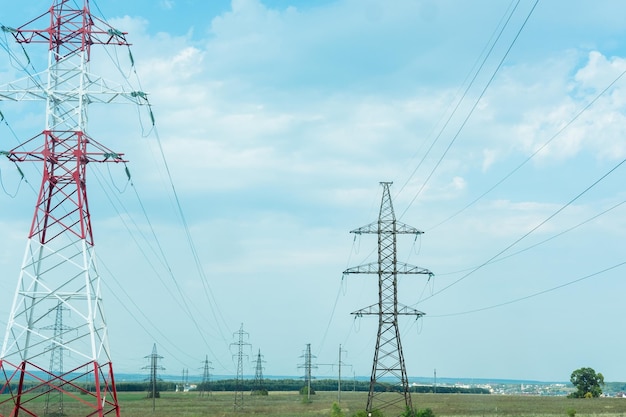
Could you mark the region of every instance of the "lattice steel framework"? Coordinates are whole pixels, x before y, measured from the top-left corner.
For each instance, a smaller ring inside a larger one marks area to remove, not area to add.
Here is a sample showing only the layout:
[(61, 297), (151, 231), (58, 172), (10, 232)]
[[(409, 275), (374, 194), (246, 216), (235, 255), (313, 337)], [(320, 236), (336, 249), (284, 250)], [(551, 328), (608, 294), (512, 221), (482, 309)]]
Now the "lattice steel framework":
[[(52, 329), (54, 333), (53, 339), (55, 343), (51, 344), (50, 361), (49, 371), (55, 374), (61, 374), (64, 372), (63, 359), (64, 355), (63, 340), (61, 336), (63, 332), (71, 329), (63, 324), (63, 317), (65, 309), (59, 302), (56, 312), (56, 317), (54, 325), (45, 327), (46, 330)], [(55, 389), (49, 391), (46, 395), (44, 411), (44, 416), (64, 415), (63, 394), (62, 390)]]
[(237, 370), (234, 405), (234, 411), (240, 411), (244, 408), (243, 389), (243, 359), (248, 356), (244, 352), (244, 346), (250, 346), (250, 343), (245, 342), (245, 339), (249, 336), (248, 333), (243, 330), (243, 323), (242, 323), (239, 330), (233, 334), (238, 336), (238, 343), (233, 343), (230, 345), (237, 345)]
[(397, 221), (395, 217), (390, 191), (391, 182), (381, 182), (383, 192), (378, 221), (351, 231), (356, 234), (378, 234), (378, 261), (344, 270), (343, 274), (378, 274), (379, 302), (375, 304), (351, 313), (358, 316), (367, 315), (377, 315), (379, 319), (378, 331), (371, 376), (366, 411), (371, 412), (375, 409), (396, 408), (399, 415), (407, 409), (413, 410), (398, 324), (398, 315), (411, 315), (420, 318), (424, 313), (398, 303), (398, 293), (397, 278), (398, 274), (416, 274), (433, 275), (429, 270), (403, 263), (397, 261), (397, 235), (402, 234), (418, 235), (424, 233), (415, 228)]
[[(43, 175), (21, 269), (0, 354), (0, 392), (7, 393), (0, 401), (0, 416), (39, 415), (42, 402), (35, 400), (52, 392), (63, 394), (65, 414), (95, 416), (120, 415), (110, 354), (107, 327), (103, 310), (100, 277), (97, 270), (94, 242), (86, 189), (86, 167), (91, 162), (125, 162), (123, 155), (112, 151), (87, 135), (88, 105), (92, 103), (109, 103), (120, 99), (137, 104), (145, 104), (145, 94), (127, 91), (89, 72), (91, 54), (93, 45), (129, 46), (124, 34), (91, 14), (88, 0), (80, 7), (75, 0), (54, 0), (47, 12), (17, 28), (2, 27), (3, 31), (11, 34), (19, 44), (45, 44), (48, 49), (48, 66), (45, 71), (0, 87), (0, 100), (7, 101), (45, 100), (45, 130), (14, 149), (1, 152), (14, 162), (41, 162)], [(48, 325), (59, 319), (55, 313), (69, 311), (63, 318), (63, 328)], [(63, 370), (56, 369), (50, 364), (62, 359)], [(63, 358), (49, 359), (52, 354), (66, 354)]]
[(252, 388), (252, 394), (262, 395), (266, 391), (263, 375), (263, 365), (264, 361), (259, 348), (255, 364), (255, 375)]
[(156, 406), (156, 398), (160, 398), (160, 392), (158, 388), (158, 380), (159, 382), (158, 371), (161, 370), (165, 370), (165, 368), (159, 365), (159, 361), (164, 358), (157, 353), (156, 342), (153, 346), (152, 353), (144, 357), (149, 360), (150, 364), (142, 369), (148, 369), (150, 373), (149, 380), (148, 392), (147, 397), (152, 399), (152, 410), (154, 413)]
[(304, 368), (305, 373), (303, 377), (306, 389), (307, 397), (307, 401), (310, 401), (311, 391), (312, 373), (312, 369), (317, 369), (317, 365), (312, 364), (312, 360), (317, 357), (311, 353), (311, 345), (310, 343), (306, 345), (305, 353), (300, 357), (304, 357), (304, 364), (297, 367)]
[(204, 398), (205, 392), (211, 395), (211, 386), (210, 388), (211, 380), (211, 369), (213, 369), (211, 366), (212, 362), (208, 361), (208, 355), (207, 355), (204, 362), (203, 369), (203, 374), (201, 383), (199, 389), (199, 396)]

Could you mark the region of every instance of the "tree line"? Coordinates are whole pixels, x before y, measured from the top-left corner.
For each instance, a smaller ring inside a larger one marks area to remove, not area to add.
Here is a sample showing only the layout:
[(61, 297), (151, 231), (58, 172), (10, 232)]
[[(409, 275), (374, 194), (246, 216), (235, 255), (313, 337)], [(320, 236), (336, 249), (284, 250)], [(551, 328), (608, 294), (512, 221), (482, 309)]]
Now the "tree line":
[[(236, 379), (225, 379), (196, 384), (195, 391), (232, 391), (255, 392), (261, 390), (269, 392), (276, 391), (300, 391), (304, 386), (303, 380), (295, 379), (263, 379), (262, 387), (258, 385), (258, 381), (252, 380), (237, 381)], [(411, 392), (420, 393), (456, 393), (489, 394), (488, 389), (450, 386), (437, 386), (422, 385), (409, 387)], [(153, 387), (149, 381), (122, 381), (116, 383), (116, 391), (121, 392), (131, 392), (152, 391)], [(311, 381), (311, 393), (318, 391), (338, 391), (338, 381), (333, 379), (323, 379)], [(369, 381), (342, 381), (342, 392), (350, 391), (369, 392)], [(169, 381), (157, 381), (156, 392), (173, 392), (180, 388), (180, 383)], [(377, 384), (376, 391), (400, 391), (400, 386), (389, 384)], [(75, 385), (92, 393), (95, 389), (95, 385), (88, 383)], [(16, 387), (10, 386), (0, 386), (0, 394), (7, 393)], [(25, 388), (29, 388), (32, 384), (29, 380), (24, 383)]]
[[(264, 379), (261, 387), (258, 386), (258, 381), (250, 380), (237, 381), (236, 379), (224, 379), (197, 384), (196, 391), (237, 391), (250, 392), (262, 389), (269, 391), (299, 391), (304, 385), (303, 380), (291, 379)], [(489, 394), (488, 389), (450, 386), (437, 386), (435, 390), (431, 385), (410, 386), (411, 392), (422, 393), (458, 393)], [(338, 381), (333, 379), (311, 380), (311, 391), (338, 391)], [(146, 391), (152, 388), (149, 382), (118, 382), (116, 385), (117, 391)], [(342, 391), (369, 392), (369, 381), (342, 381)], [(177, 382), (160, 381), (156, 384), (158, 391), (175, 391), (177, 387)], [(380, 384), (375, 388), (379, 391), (390, 391), (399, 390), (400, 388), (390, 384), (388, 385)]]

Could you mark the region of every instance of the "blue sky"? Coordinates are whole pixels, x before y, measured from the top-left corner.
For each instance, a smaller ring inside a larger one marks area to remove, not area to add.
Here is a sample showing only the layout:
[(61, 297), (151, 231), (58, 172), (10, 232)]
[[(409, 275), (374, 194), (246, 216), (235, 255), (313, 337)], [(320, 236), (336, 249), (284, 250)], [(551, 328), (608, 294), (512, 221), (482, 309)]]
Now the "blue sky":
[[(90, 136), (127, 156), (134, 187), (128, 186), (121, 166), (90, 167), (89, 192), (116, 372), (141, 372), (155, 342), (167, 373), (199, 373), (207, 354), (216, 374), (234, 375), (234, 334), (242, 323), (251, 343), (249, 373), (254, 373), (253, 359), (260, 348), (267, 375), (299, 375), (307, 342), (318, 359), (317, 378), (336, 376), (337, 351), (341, 343), (349, 370), (341, 373), (368, 376), (371, 369), (377, 322), (373, 316), (356, 319), (349, 313), (377, 302), (376, 278), (369, 276), (341, 276), (344, 269), (375, 260), (376, 238), (352, 236), (349, 231), (376, 220), (381, 194), (380, 181), (391, 181), (397, 218), (426, 232), (419, 239), (399, 239), (399, 260), (433, 270), (435, 278), (399, 277), (399, 301), (427, 313), (421, 320), (402, 319), (402, 338), (408, 375), (477, 378), (500, 378), (566, 381), (573, 370), (587, 365), (603, 373), (607, 381), (626, 381), (621, 327), (624, 262), (623, 241), (626, 234), (624, 178), (626, 94), (623, 4), (618, 1), (495, 1), (269, 1), (91, 1), (92, 11), (128, 33), (137, 78), (124, 49), (107, 54), (96, 48), (91, 70), (108, 79), (131, 83), (149, 94), (158, 130), (151, 130), (148, 114), (129, 105), (90, 106)], [(2, 177), (0, 263), (0, 325), (5, 326), (40, 179), (25, 167), (31, 188), (21, 183), (12, 165), (0, 161)], [(0, 108), (9, 125), (0, 126), (1, 149), (15, 147), (16, 138), (30, 139), (44, 127), (42, 105), (2, 102)], [(49, 1), (33, 0), (26, 6), (5, 6), (1, 24), (16, 27), (49, 8)], [(4, 59), (0, 65), (0, 83), (24, 76)], [(40, 70), (45, 68), (46, 51), (33, 45), (27, 51)], [(179, 203), (190, 234), (185, 234)]]

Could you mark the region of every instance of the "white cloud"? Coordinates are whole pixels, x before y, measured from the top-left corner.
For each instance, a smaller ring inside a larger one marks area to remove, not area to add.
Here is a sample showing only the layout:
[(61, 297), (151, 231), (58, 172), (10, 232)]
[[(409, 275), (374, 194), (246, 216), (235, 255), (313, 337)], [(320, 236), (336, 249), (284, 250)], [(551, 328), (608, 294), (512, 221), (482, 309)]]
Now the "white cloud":
[(160, 0), (160, 2), (159, 4), (162, 9), (166, 10), (170, 10), (174, 8), (175, 6), (175, 2), (172, 0)]
[(486, 172), (496, 159), (497, 153), (496, 151), (489, 149), (484, 149), (483, 152), (484, 160), (483, 158), (482, 171)]

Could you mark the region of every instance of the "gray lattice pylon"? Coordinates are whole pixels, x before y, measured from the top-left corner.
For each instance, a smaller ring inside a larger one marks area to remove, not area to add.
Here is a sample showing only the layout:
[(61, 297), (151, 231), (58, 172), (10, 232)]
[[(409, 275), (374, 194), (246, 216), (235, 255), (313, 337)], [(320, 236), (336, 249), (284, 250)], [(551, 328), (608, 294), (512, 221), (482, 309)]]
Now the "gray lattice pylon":
[(307, 400), (310, 400), (311, 391), (312, 369), (317, 369), (317, 365), (312, 365), (312, 359), (316, 357), (311, 354), (311, 345), (309, 342), (306, 346), (305, 353), (300, 357), (304, 357), (304, 364), (297, 367), (304, 368), (305, 373), (304, 376), (305, 386), (307, 389)]
[[(58, 302), (56, 308), (55, 322), (53, 326), (46, 326), (41, 329), (46, 330), (53, 330), (53, 338), (50, 347), (50, 365), (49, 370), (50, 374), (62, 375), (64, 373), (63, 358), (65, 349), (63, 345), (63, 333), (73, 328), (63, 324), (63, 312), (67, 310), (60, 301)], [(44, 416), (55, 415), (64, 415), (64, 394), (62, 390), (58, 389), (59, 382), (49, 375), (44, 412)], [(56, 403), (53, 399), (56, 398)]]
[[(406, 264), (397, 261), (397, 235), (402, 234), (420, 235), (424, 232), (396, 220), (389, 189), (392, 182), (381, 182), (383, 191), (378, 221), (351, 231), (356, 234), (378, 234), (378, 262), (346, 269), (342, 274), (357, 274), (366, 273), (378, 275), (379, 298), (378, 303), (353, 312), (355, 316), (377, 315), (379, 319), (377, 339), (372, 368), (366, 411), (370, 414), (374, 409), (397, 408), (400, 415), (407, 409), (413, 410), (398, 324), (398, 315), (411, 315), (420, 318), (424, 313), (398, 303), (397, 275), (402, 274), (416, 274), (433, 275), (429, 270)], [(397, 391), (402, 395), (394, 395), (384, 392), (388, 390)], [(376, 388), (380, 385), (384, 386), (383, 390)]]
[(245, 337), (248, 337), (248, 333), (243, 330), (243, 322), (240, 327), (239, 331), (238, 331), (233, 334), (238, 336), (238, 342), (230, 345), (235, 345), (238, 347), (237, 360), (237, 371), (234, 406), (234, 410), (238, 411), (243, 409), (243, 360), (244, 356), (248, 356), (243, 353), (244, 346), (250, 346), (250, 344), (244, 341)]
[(346, 352), (347, 354), (347, 350), (342, 349), (341, 343), (339, 346), (338, 359), (338, 394), (337, 401), (341, 403), (341, 376), (342, 366), (349, 366), (351, 367), (353, 365), (345, 364), (342, 360), (342, 352)]
[(151, 354), (144, 357), (150, 360), (150, 364), (142, 369), (147, 369), (150, 371), (149, 384), (150, 391), (148, 394), (148, 398), (152, 398), (152, 404), (153, 406), (152, 411), (155, 411), (156, 405), (156, 398), (160, 396), (158, 389), (158, 371), (166, 369), (157, 363), (164, 357), (158, 355), (157, 350), (156, 343), (155, 343)]
[(200, 397), (204, 397), (205, 391), (210, 395), (211, 394), (210, 385), (211, 379), (211, 375), (210, 370), (214, 368), (210, 367), (211, 363), (208, 359), (208, 355), (207, 355), (203, 364), (203, 372), (202, 381), (200, 385), (199, 393)]
[(252, 389), (252, 393), (261, 393), (265, 390), (263, 375), (263, 363), (265, 362), (262, 358), (261, 352), (259, 348), (257, 358), (255, 362), (255, 376)]

